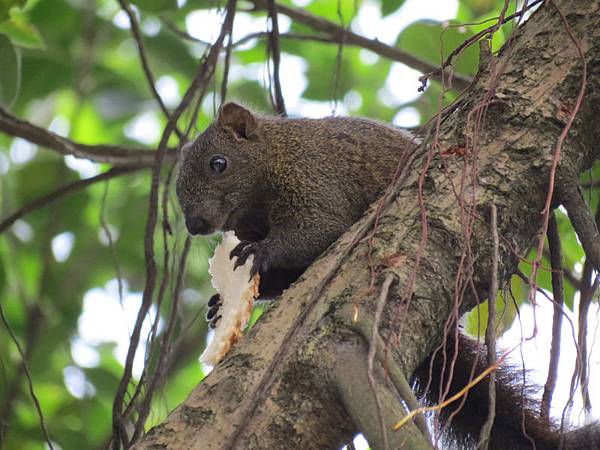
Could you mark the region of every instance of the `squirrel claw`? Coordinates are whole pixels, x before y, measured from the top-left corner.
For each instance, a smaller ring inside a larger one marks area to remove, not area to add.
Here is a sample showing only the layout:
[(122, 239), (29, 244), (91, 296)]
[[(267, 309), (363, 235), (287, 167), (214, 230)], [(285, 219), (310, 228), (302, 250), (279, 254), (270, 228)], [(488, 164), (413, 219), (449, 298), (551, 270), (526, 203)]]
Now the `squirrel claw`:
[[(206, 314), (206, 321), (210, 322), (214, 320), (222, 304), (220, 294), (215, 294), (208, 300), (208, 310)], [(216, 319), (215, 322), (216, 324)]]
[(216, 305), (221, 305), (221, 294), (214, 294), (208, 301), (208, 307), (211, 308)]
[(236, 257), (238, 258), (235, 264), (234, 269), (238, 267), (239, 265), (243, 265), (248, 257), (256, 251), (256, 243), (248, 241), (242, 241), (236, 245), (230, 253), (230, 259)]
[(215, 329), (218, 321), (223, 317), (220, 315), (219, 315), (213, 319), (209, 324), (210, 328)]
[(209, 300), (208, 303), (208, 307), (211, 308), (215, 306), (215, 305), (219, 305), (223, 302), (221, 302), (220, 294), (219, 293), (215, 293)]
[(238, 267), (245, 264), (249, 256), (253, 255), (254, 257), (251, 269), (250, 270), (250, 281), (256, 273), (258, 273), (260, 265), (258, 248), (258, 244), (248, 241), (241, 241), (230, 253), (230, 259), (237, 257), (237, 259), (234, 265), (234, 271)]

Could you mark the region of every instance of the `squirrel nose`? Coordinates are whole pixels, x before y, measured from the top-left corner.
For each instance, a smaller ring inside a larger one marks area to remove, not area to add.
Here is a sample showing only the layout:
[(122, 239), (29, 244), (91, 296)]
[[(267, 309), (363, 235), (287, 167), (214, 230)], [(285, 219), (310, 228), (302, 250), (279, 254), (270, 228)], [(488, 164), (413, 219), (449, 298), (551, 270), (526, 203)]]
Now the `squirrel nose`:
[(191, 235), (208, 234), (211, 230), (209, 223), (200, 216), (194, 216), (190, 217), (187, 217), (185, 221), (186, 227), (188, 231)]

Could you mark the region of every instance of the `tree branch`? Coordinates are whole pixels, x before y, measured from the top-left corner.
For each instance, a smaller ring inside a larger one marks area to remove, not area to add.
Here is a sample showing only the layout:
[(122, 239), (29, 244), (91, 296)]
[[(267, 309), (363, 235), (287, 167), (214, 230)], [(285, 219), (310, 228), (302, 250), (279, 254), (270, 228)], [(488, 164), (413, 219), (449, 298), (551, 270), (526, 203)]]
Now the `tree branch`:
[[(305, 41), (312, 41), (325, 43), (330, 44), (340, 44), (333, 37), (326, 35), (316, 35), (300, 33), (289, 32), (287, 33), (282, 33), (278, 36), (282, 39), (287, 39)], [(264, 38), (268, 38), (271, 33), (262, 31), (260, 32), (254, 32), (247, 35), (241, 38), (237, 41), (233, 43), (233, 47), (238, 47), (254, 39)]]
[[(132, 35), (137, 44), (138, 50), (143, 71), (145, 75), (151, 92), (156, 100), (166, 119), (170, 120), (170, 113), (166, 107), (156, 87), (156, 82), (148, 61), (141, 31), (137, 20), (134, 13), (128, 3), (128, 0), (118, 0), (123, 10), (129, 18)], [(175, 126), (174, 130), (180, 139), (183, 137), (183, 133)]]
[(577, 182), (577, 178), (566, 177), (559, 192), (559, 198), (566, 210), (575, 231), (580, 240), (586, 255), (586, 259), (589, 259), (597, 272), (600, 272), (600, 235), (596, 223), (589, 207), (586, 203)]
[(116, 392), (113, 404), (113, 448), (117, 450), (121, 444), (127, 449), (131, 444), (126, 427), (128, 418), (124, 415), (123, 404), (132, 375), (133, 362), (139, 343), (142, 325), (152, 303), (156, 281), (157, 269), (154, 250), (154, 233), (157, 221), (158, 205), (159, 177), (166, 154), (168, 140), (176, 125), (178, 119), (188, 107), (197, 94), (202, 99), (209, 83), (213, 76), (217, 62), (227, 31), (231, 26), (235, 13), (236, 0), (228, 0), (226, 16), (218, 38), (207, 54), (198, 68), (196, 75), (168, 122), (161, 138), (153, 166), (151, 186), (149, 197), (149, 208), (144, 240), (144, 256), (146, 264), (146, 277), (141, 304), (131, 336), (123, 374)]
[[(121, 166), (152, 167), (155, 156), (155, 151), (138, 148), (112, 145), (92, 145), (80, 144), (23, 120), (16, 118), (0, 107), (0, 131), (10, 136), (22, 138), (30, 142), (55, 151), (63, 155), (72, 155), (79, 158), (88, 159), (100, 163), (108, 163), (116, 167)], [(176, 159), (176, 150), (171, 148), (167, 150), (166, 159), (172, 161)]]
[[(431, 450), (432, 446), (414, 424), (409, 424), (400, 432), (394, 432), (392, 428), (395, 422), (406, 414), (398, 395), (385, 380), (386, 376), (382, 366), (377, 367), (377, 387), (375, 391), (365, 388), (370, 384), (367, 351), (364, 347), (357, 343), (351, 346), (345, 345), (333, 349), (337, 357), (335, 366), (336, 384), (339, 390), (342, 404), (354, 419), (359, 428), (365, 435), (371, 447), (377, 449), (398, 449)], [(382, 425), (386, 433), (382, 435)]]
[(560, 350), (562, 319), (564, 300), (563, 271), (560, 237), (554, 211), (550, 217), (547, 232), (552, 272), (552, 282), (553, 308), (552, 341), (551, 340), (550, 358), (547, 377), (540, 407), (540, 417), (545, 420), (550, 421), (550, 408), (558, 373), (558, 365), (560, 354)]
[[(492, 367), (496, 365), (497, 360), (496, 349), (496, 304), (499, 285), (498, 284), (498, 273), (499, 243), (497, 223), (497, 209), (494, 203), (491, 206), (491, 221), (490, 225), (493, 244), (492, 265), (490, 277), (490, 283), (488, 299), (488, 317), (485, 337), (485, 341), (487, 349), (487, 361), (488, 367)], [(486, 450), (489, 449), (491, 432), (495, 417), (496, 411), (496, 374), (493, 370), (489, 376), (488, 392), (489, 400), (488, 415), (480, 434), (478, 445), (478, 449)]]
[(268, 0), (268, 12), (271, 23), (271, 30), (269, 34), (269, 48), (272, 53), (273, 69), (274, 106), (278, 115), (285, 117), (286, 113), (285, 103), (283, 97), (280, 79), (280, 42), (278, 20), (278, 8), (274, 0)]
[(0, 222), (0, 234), (4, 232), (18, 220), (26, 215), (51, 203), (63, 197), (79, 191), (90, 185), (100, 181), (107, 180), (125, 174), (132, 173), (143, 168), (141, 167), (117, 167), (109, 170), (96, 176), (76, 181), (61, 187), (51, 193), (39, 198), (24, 206)]
[[(356, 46), (367, 49), (383, 57), (405, 64), (414, 69), (426, 74), (438, 71), (438, 67), (431, 64), (402, 51), (396, 48), (383, 43), (376, 39), (369, 39), (357, 34), (323, 18), (314, 15), (308, 12), (281, 4), (277, 4), (278, 11), (293, 20), (308, 26), (317, 31), (329, 34), (332, 40), (339, 43)], [(460, 90), (467, 88), (471, 82), (471, 79), (454, 74), (452, 78), (453, 85)], [(257, 9), (268, 10), (268, 0), (250, 0)]]

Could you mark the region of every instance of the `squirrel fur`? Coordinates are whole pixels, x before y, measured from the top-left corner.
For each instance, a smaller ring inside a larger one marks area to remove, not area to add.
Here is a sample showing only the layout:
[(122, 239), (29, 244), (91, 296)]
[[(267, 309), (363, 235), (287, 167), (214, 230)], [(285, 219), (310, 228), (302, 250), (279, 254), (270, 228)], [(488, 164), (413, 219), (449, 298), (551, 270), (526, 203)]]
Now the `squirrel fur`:
[[(181, 164), (176, 185), (177, 195), (185, 217), (186, 227), (191, 234), (210, 234), (216, 231), (234, 230), (241, 242), (231, 253), (242, 265), (250, 254), (254, 255), (253, 270), (261, 273), (259, 292), (266, 298), (276, 296), (286, 288), (332, 243), (363, 215), (368, 206), (389, 186), (401, 156), (415, 146), (415, 141), (407, 132), (382, 123), (362, 118), (332, 117), (320, 119), (265, 117), (256, 115), (238, 104), (228, 103), (222, 106), (215, 121), (197, 138), (182, 149)], [(490, 441), (490, 449), (531, 449), (556, 449), (561, 448), (600, 449), (600, 427), (592, 425), (561, 434), (550, 424), (540, 421), (528, 400), (522, 406), (518, 372), (501, 368), (498, 374), (497, 412)], [(475, 448), (481, 427), (487, 415), (487, 383), (479, 383), (470, 393), (465, 405), (451, 422), (454, 444), (463, 448)], [(455, 366), (450, 395), (469, 383), (473, 362), (477, 359), (477, 374), (486, 367), (483, 348), (477, 354), (475, 342), (460, 334), (459, 352)], [(443, 366), (439, 357), (424, 362), (414, 375), (417, 389), (427, 386), (431, 364), (432, 377), (426, 397), (436, 404), (440, 389)], [(525, 414), (525, 428), (533, 442), (523, 435), (521, 415)], [(440, 415), (442, 422), (453, 410), (449, 406)], [(454, 345), (450, 338), (446, 344), (450, 355)], [(208, 314), (215, 316), (215, 309)]]

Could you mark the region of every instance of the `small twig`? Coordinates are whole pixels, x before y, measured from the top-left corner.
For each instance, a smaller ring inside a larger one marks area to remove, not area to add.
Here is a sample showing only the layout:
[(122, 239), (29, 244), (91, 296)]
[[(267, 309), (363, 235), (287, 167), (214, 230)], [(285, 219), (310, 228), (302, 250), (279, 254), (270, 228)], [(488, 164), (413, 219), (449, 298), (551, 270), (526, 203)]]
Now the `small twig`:
[(120, 266), (118, 260), (114, 241), (112, 237), (112, 234), (105, 218), (106, 202), (109, 189), (109, 180), (106, 180), (105, 187), (100, 207), (100, 216), (99, 218), (100, 224), (106, 236), (111, 255), (111, 257), (117, 278), (118, 288), (118, 294), (121, 305), (123, 305), (123, 281)]
[(269, 43), (272, 55), (273, 65), (273, 76), (274, 98), (274, 106), (277, 114), (283, 117), (287, 116), (280, 80), (280, 46), (278, 20), (278, 12), (275, 0), (268, 0), (268, 12), (271, 23), (271, 30), (269, 34)]
[(584, 408), (588, 413), (591, 412), (591, 400), (589, 395), (588, 362), (588, 348), (587, 344), (588, 328), (588, 315), (590, 306), (592, 302), (594, 293), (598, 286), (598, 278), (592, 279), (594, 272), (591, 264), (586, 261), (584, 265), (582, 280), (583, 280), (583, 288), (580, 294), (580, 298), (578, 314), (578, 321), (579, 325), (578, 334), (578, 341), (580, 349), (580, 353), (579, 377), (581, 394)]
[[(298, 33), (290, 32), (288, 33), (283, 33), (279, 34), (280, 39), (286, 39), (306, 41), (312, 41), (325, 43), (330, 44), (338, 44), (337, 40), (331, 36), (323, 35), (317, 35)], [(247, 35), (241, 38), (237, 41), (232, 44), (234, 48), (241, 46), (254, 39), (264, 38), (268, 38), (271, 32), (260, 31), (262, 32), (254, 32)]]
[(192, 42), (201, 44), (206, 46), (210, 46), (210, 43), (197, 38), (191, 35), (185, 31), (180, 29), (176, 24), (167, 17), (161, 14), (160, 18), (161, 22), (172, 32), (176, 35), (181, 38)]
[(23, 350), (6, 317), (1, 302), (0, 304), (0, 318), (2, 321), (13, 342), (14, 343), (21, 358), (22, 366), (26, 376), (30, 395), (33, 400), (45, 441), (50, 450), (54, 450), (54, 447), (50, 438), (48, 430), (45, 423), (44, 417), (39, 400), (35, 393), (32, 379)]
[[(143, 71), (145, 75), (150, 89), (160, 108), (168, 121), (170, 118), (170, 113), (166, 107), (156, 87), (156, 82), (148, 61), (141, 31), (136, 17), (128, 3), (129, 0), (118, 0), (123, 10), (127, 15), (129, 19), (133, 37), (137, 44), (138, 50)], [(180, 130), (176, 126), (174, 130), (180, 139), (183, 136)]]
[(113, 449), (118, 450), (120, 444), (127, 448), (129, 444), (123, 413), (123, 403), (132, 375), (133, 362), (139, 343), (142, 325), (152, 303), (156, 281), (157, 269), (154, 250), (154, 233), (157, 221), (158, 211), (158, 201), (159, 179), (167, 147), (167, 143), (178, 119), (188, 107), (199, 90), (203, 94), (209, 81), (213, 77), (218, 58), (226, 35), (227, 23), (232, 21), (235, 14), (236, 0), (228, 0), (225, 20), (218, 38), (199, 67), (197, 73), (180, 103), (171, 116), (163, 132), (154, 161), (149, 199), (149, 209), (144, 241), (144, 256), (146, 264), (146, 279), (142, 297), (142, 301), (131, 336), (122, 377), (119, 384), (113, 403)]
[(549, 422), (550, 414), (550, 408), (558, 374), (558, 365), (560, 357), (560, 350), (562, 319), (564, 300), (563, 273), (560, 234), (559, 235), (555, 214), (552, 213), (549, 221), (547, 234), (550, 254), (550, 260), (552, 271), (552, 284), (554, 303), (551, 349), (550, 350), (550, 358), (547, 377), (540, 407), (540, 417)]
[[(339, 19), (340, 25), (344, 30), (344, 32), (339, 42), (336, 57), (336, 62), (334, 74), (332, 82), (332, 91), (333, 105), (332, 114), (336, 113), (338, 102), (338, 93), (340, 78), (340, 73), (343, 60), (343, 53), (345, 41), (346, 34), (349, 29), (351, 24), (351, 19), (345, 27), (344, 22), (342, 11), (342, 4), (341, 0), (338, 0), (337, 5), (337, 14)], [(355, 7), (356, 9), (356, 2)]]
[[(225, 103), (227, 95), (228, 81), (230, 67), (230, 63), (233, 46), (233, 37), (232, 33), (233, 29), (233, 21), (226, 23), (227, 28), (226, 30), (228, 41), (225, 52), (225, 55), (223, 67), (223, 74), (221, 86), (221, 104)], [(195, 119), (191, 122), (195, 124)]]
[(165, 363), (170, 353), (169, 349), (171, 340), (175, 329), (175, 323), (178, 316), (178, 311), (179, 299), (187, 257), (191, 246), (191, 238), (188, 236), (185, 241), (183, 249), (180, 257), (178, 274), (172, 300), (171, 308), (168, 321), (167, 328), (162, 336), (162, 341), (160, 349), (160, 353), (156, 367), (150, 378), (135, 427), (135, 431), (130, 442), (135, 442), (141, 435), (144, 430), (144, 424), (149, 413), (152, 402), (153, 395), (161, 382), (164, 378)]
[[(491, 204), (491, 222), (490, 226), (492, 235), (493, 247), (491, 278), (488, 297), (488, 316), (485, 340), (487, 348), (487, 364), (491, 367), (496, 365), (496, 335), (495, 331), (496, 321), (496, 304), (499, 284), (498, 279), (499, 244), (497, 220), (497, 209), (495, 204)], [(488, 389), (489, 393), (488, 416), (482, 428), (479, 439), (478, 447), (484, 450), (488, 450), (491, 432), (495, 417), (496, 401), (496, 374), (492, 371), (490, 374)]]
[[(433, 71), (425, 75), (425, 77), (433, 75), (439, 76), (444, 69), (452, 65), (453, 59), (463, 52), (465, 48), (471, 45), (485, 36), (495, 33), (502, 24), (506, 23), (515, 18), (521, 17), (532, 8), (544, 1), (545, 0), (536, 0), (526, 5), (523, 8), (511, 15), (503, 17), (506, 11), (506, 2), (501, 15), (493, 25), (484, 29), (467, 39), (450, 53), (440, 68), (437, 68)], [(454, 75), (452, 79), (456, 79)]]
[[(581, 353), (580, 358), (581, 363), (579, 369), (580, 389), (584, 408), (588, 414), (591, 412), (591, 401), (589, 393), (589, 371), (587, 338), (588, 332), (588, 315), (594, 294), (598, 288), (600, 280), (598, 274), (598, 269), (594, 270), (592, 262), (586, 252), (586, 262), (585, 260), (582, 276), (582, 287), (580, 293), (580, 299), (578, 315), (579, 326), (578, 335), (578, 341)], [(600, 224), (600, 207), (598, 207), (594, 222), (596, 229)]]
[[(156, 314), (152, 323), (147, 340), (148, 355), (145, 361), (143, 370), (134, 392), (124, 410), (123, 417), (128, 418), (134, 409), (137, 409), (138, 415), (136, 422), (136, 431), (140, 423), (145, 423), (140, 418), (144, 415), (145, 403), (146, 399), (153, 394), (151, 389), (146, 389), (148, 384), (146, 380), (151, 369), (153, 377), (157, 370), (150, 367), (150, 360), (151, 356), (155, 350), (156, 338), (158, 331), (158, 326), (161, 318), (161, 314)], [(170, 254), (168, 243), (168, 235), (172, 234), (168, 219), (168, 201), (169, 187), (175, 166), (171, 166), (163, 187), (162, 198), (162, 206), (163, 214), (162, 227), (163, 249), (163, 269), (162, 276), (156, 301), (156, 311), (162, 311), (162, 304), (169, 280), (170, 272), (169, 268)], [(142, 390), (146, 390), (143, 401), (139, 403), (138, 399), (142, 394)], [(132, 438), (132, 443), (136, 438), (137, 430)]]
[(0, 234), (4, 232), (18, 220), (26, 215), (51, 203), (61, 198), (76, 192), (92, 184), (118, 176), (134, 172), (144, 167), (115, 167), (101, 174), (88, 178), (75, 181), (59, 188), (51, 193), (39, 198), (24, 206), (0, 222)]
[(394, 277), (390, 272), (386, 277), (382, 285), (374, 317), (371, 339), (369, 343), (368, 360), (368, 375), (369, 385), (372, 391), (376, 404), (384, 447), (385, 450), (389, 449), (388, 445), (387, 428), (385, 425), (381, 404), (375, 382), (373, 371), (374, 361), (377, 349), (377, 345), (379, 334), (379, 325), (381, 317), (388, 295), (390, 287)]
[[(573, 287), (577, 290), (581, 290), (582, 283), (580, 279), (572, 272), (568, 268), (563, 266), (562, 269), (562, 273), (563, 279), (571, 283)], [(543, 256), (547, 259), (551, 261), (551, 256), (548, 249), (544, 248)]]
[[(582, 287), (580, 293), (580, 302), (578, 316), (578, 323), (579, 327), (575, 344), (576, 348), (575, 363), (569, 387), (569, 396), (562, 411), (560, 428), (561, 434), (565, 426), (566, 417), (572, 409), (576, 388), (579, 383), (581, 391), (584, 407), (588, 413), (591, 406), (588, 390), (587, 367), (587, 317), (589, 309), (589, 303), (597, 286), (597, 278), (592, 287), (590, 287), (593, 270), (592, 266), (588, 260), (585, 261), (582, 276)], [(562, 446), (562, 433), (561, 435), (561, 448)]]

